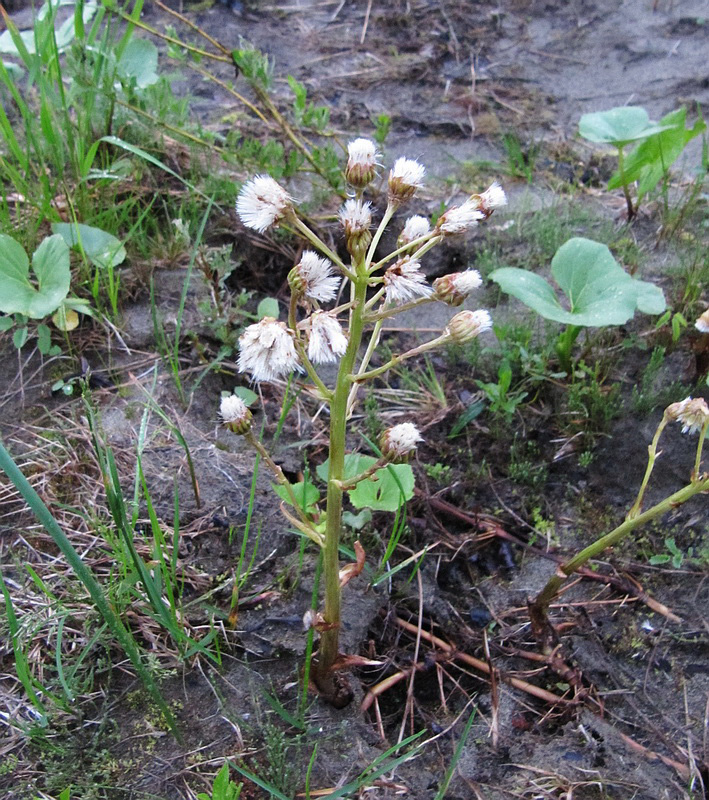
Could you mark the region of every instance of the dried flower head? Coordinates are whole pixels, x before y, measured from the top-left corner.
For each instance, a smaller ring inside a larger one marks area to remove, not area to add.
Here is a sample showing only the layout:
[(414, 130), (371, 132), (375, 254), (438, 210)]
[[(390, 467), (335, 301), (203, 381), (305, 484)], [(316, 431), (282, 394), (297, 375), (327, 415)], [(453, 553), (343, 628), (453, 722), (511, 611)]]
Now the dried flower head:
[(288, 276), (288, 281), (292, 291), (296, 294), (321, 302), (327, 302), (335, 298), (340, 282), (340, 278), (334, 274), (333, 264), (326, 258), (318, 256), (314, 251), (307, 250), (302, 253), (300, 262), (292, 269)]
[(352, 199), (345, 202), (338, 215), (345, 232), (347, 250), (355, 258), (360, 258), (364, 253), (370, 244), (372, 237), (370, 230), (372, 222), (371, 204), (358, 199)]
[(388, 185), (389, 189), (389, 201), (398, 204), (410, 199), (423, 184), (425, 169), (418, 161), (402, 157), (397, 159), (389, 175)]
[(242, 399), (236, 395), (222, 396), (219, 413), (223, 423), (231, 431), (236, 434), (241, 435), (245, 434), (251, 427), (252, 414)]
[(265, 174), (255, 177), (243, 185), (236, 202), (236, 210), (244, 225), (262, 233), (280, 221), (292, 206), (292, 200), (286, 191), (273, 179)]
[(699, 331), (703, 333), (709, 333), (709, 308), (695, 321), (695, 328)]
[(350, 184), (357, 188), (364, 188), (374, 179), (378, 154), (374, 141), (364, 138), (358, 138), (348, 143), (348, 160), (345, 172), (345, 177)]
[(470, 269), (460, 273), (453, 273), (436, 279), (433, 284), (434, 293), (436, 298), (453, 306), (457, 306), (461, 305), (470, 293), (481, 285), (482, 281), (479, 271)]
[(682, 424), (682, 433), (687, 433), (692, 434), (702, 429), (709, 421), (709, 408), (706, 402), (703, 398), (694, 398), (688, 397), (682, 401), (669, 405), (664, 413), (667, 417)]
[(295, 347), (292, 334), (284, 323), (270, 317), (265, 317), (260, 321), (247, 327), (239, 339), (240, 349), (238, 368), (240, 372), (251, 372), (254, 381), (271, 381), (301, 369)]
[(423, 439), (415, 425), (411, 423), (400, 423), (384, 431), (380, 440), (380, 447), (383, 457), (390, 461), (396, 462), (405, 460), (412, 454), (416, 447), (417, 443), (423, 441)]
[(348, 341), (340, 324), (332, 314), (324, 311), (315, 311), (310, 318), (310, 332), (308, 346), (308, 357), (314, 364), (330, 363), (335, 362), (344, 355), (347, 348)]
[(452, 318), (443, 334), (449, 336), (456, 344), (463, 344), (468, 342), (492, 328), (492, 320), (489, 313), (484, 310), (479, 310), (473, 311), (465, 310), (457, 314)]
[(431, 230), (429, 220), (425, 217), (419, 215), (415, 215), (408, 218), (401, 233), (398, 238), (397, 243), (399, 248), (413, 241), (429, 234)]
[(484, 220), (487, 216), (481, 209), (480, 204), (475, 200), (469, 199), (461, 205), (450, 208), (442, 214), (437, 223), (436, 230), (445, 235), (451, 235), (460, 234), (466, 232), (477, 225), (479, 221)]
[(483, 193), (471, 195), (470, 201), (476, 204), (483, 215), (486, 220), (492, 213), (496, 209), (507, 205), (507, 198), (505, 193), (499, 183), (495, 182)]
[(420, 297), (429, 297), (432, 293), (432, 288), (427, 284), (425, 276), (420, 268), (420, 263), (406, 255), (387, 269), (383, 277), (387, 301), (396, 305), (402, 304)]

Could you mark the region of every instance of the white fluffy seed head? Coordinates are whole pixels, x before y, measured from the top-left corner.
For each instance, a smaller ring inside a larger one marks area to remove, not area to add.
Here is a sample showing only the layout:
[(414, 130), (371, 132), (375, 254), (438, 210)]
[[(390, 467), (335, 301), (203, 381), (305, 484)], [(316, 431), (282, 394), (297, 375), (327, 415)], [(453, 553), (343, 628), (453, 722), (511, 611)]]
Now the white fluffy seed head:
[(455, 273), (440, 277), (434, 281), (433, 287), (436, 298), (453, 306), (457, 306), (461, 305), (470, 293), (481, 285), (482, 281), (479, 271), (470, 269), (460, 273)]
[(351, 199), (346, 201), (339, 211), (338, 216), (347, 237), (362, 234), (369, 231), (372, 221), (371, 203), (363, 201), (359, 199)]
[(496, 209), (507, 205), (507, 198), (505, 193), (499, 183), (494, 182), (488, 189), (479, 194), (473, 194), (470, 198), (470, 202), (476, 204), (479, 209), (483, 214), (484, 219), (487, 219), (493, 212)]
[(428, 284), (417, 260), (405, 256), (386, 270), (383, 277), (387, 301), (395, 305), (399, 305), (414, 300), (419, 297), (427, 297), (431, 295), (433, 290)]
[(472, 340), (484, 332), (491, 330), (492, 326), (492, 320), (489, 313), (485, 310), (479, 310), (473, 311), (465, 310), (455, 315), (451, 320), (445, 330), (445, 334), (449, 336), (451, 340), (457, 344), (463, 344)]
[(706, 425), (709, 420), (709, 408), (706, 402), (703, 398), (693, 398), (689, 397), (680, 402), (672, 404), (666, 409), (665, 414), (669, 419), (679, 422), (682, 426), (682, 433), (687, 433), (692, 434), (699, 431)]
[(695, 321), (695, 328), (699, 331), (703, 333), (709, 333), (709, 308)]
[(346, 179), (353, 186), (357, 188), (364, 188), (375, 178), (378, 154), (375, 143), (365, 138), (358, 138), (348, 143), (348, 160), (345, 172)]
[(401, 247), (413, 241), (429, 234), (431, 230), (429, 221), (426, 217), (419, 215), (415, 215), (408, 218), (398, 238), (397, 245)]
[(462, 204), (448, 209), (439, 219), (436, 226), (437, 231), (445, 235), (452, 235), (464, 233), (476, 226), (478, 222), (485, 219), (485, 215), (476, 201), (469, 199)]
[(288, 277), (289, 283), (293, 291), (310, 299), (322, 302), (327, 302), (335, 298), (340, 282), (340, 278), (334, 274), (334, 269), (332, 264), (327, 258), (321, 257), (314, 251), (307, 250), (302, 253), (300, 262), (294, 267)]
[(390, 172), (388, 182), (390, 202), (398, 204), (410, 199), (423, 184), (425, 169), (418, 161), (401, 157), (396, 160)]
[(265, 317), (259, 322), (247, 327), (239, 340), (240, 348), (238, 366), (239, 372), (250, 372), (254, 381), (271, 381), (289, 374), (295, 370), (301, 370), (292, 335), (285, 324), (270, 317)]
[(419, 442), (423, 441), (423, 438), (416, 427), (413, 423), (400, 423), (384, 431), (380, 440), (380, 447), (383, 457), (390, 461), (402, 461), (407, 459), (413, 452)]
[(242, 399), (235, 395), (222, 396), (219, 413), (222, 421), (233, 433), (242, 435), (250, 429), (251, 425), (252, 414)]
[(332, 314), (321, 311), (315, 311), (310, 318), (310, 330), (308, 346), (308, 357), (314, 364), (333, 363), (343, 356), (347, 348), (348, 341), (339, 322)]
[(266, 175), (261, 175), (253, 178), (243, 185), (236, 202), (236, 210), (244, 225), (262, 233), (280, 221), (292, 205), (292, 201), (289, 195), (274, 179)]

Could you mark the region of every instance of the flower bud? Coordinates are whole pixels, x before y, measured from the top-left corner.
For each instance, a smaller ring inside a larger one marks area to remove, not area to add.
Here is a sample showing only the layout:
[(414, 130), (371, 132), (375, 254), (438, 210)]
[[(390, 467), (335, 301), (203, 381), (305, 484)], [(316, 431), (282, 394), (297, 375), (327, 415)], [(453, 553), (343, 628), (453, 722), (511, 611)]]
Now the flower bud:
[(370, 228), (372, 223), (371, 204), (357, 199), (352, 199), (345, 202), (338, 215), (345, 232), (347, 249), (354, 259), (358, 260), (363, 256), (372, 240)]
[(239, 435), (243, 435), (250, 430), (252, 421), (252, 416), (251, 412), (241, 398), (235, 395), (222, 396), (219, 413), (223, 423), (232, 433)]
[(477, 270), (468, 270), (461, 273), (455, 273), (440, 277), (434, 281), (433, 285), (434, 291), (434, 295), (437, 299), (447, 303), (452, 306), (460, 306), (471, 292), (480, 286), (482, 282), (480, 274)]
[(418, 442), (423, 440), (416, 426), (411, 423), (400, 423), (384, 431), (380, 440), (380, 448), (382, 452), (382, 456), (389, 461), (398, 463), (408, 460), (415, 449)]
[(482, 333), (492, 328), (492, 320), (488, 312), (484, 310), (471, 311), (467, 310), (458, 313), (453, 317), (445, 330), (445, 334), (449, 336), (454, 343), (459, 344), (464, 344), (472, 340)]
[(410, 199), (423, 184), (425, 169), (418, 161), (401, 157), (396, 161), (390, 172), (388, 183), (389, 193), (389, 201), (398, 205)]
[(374, 142), (365, 138), (358, 138), (348, 143), (348, 160), (345, 172), (346, 180), (353, 186), (360, 189), (365, 188), (375, 178), (376, 162), (378, 154)]
[(665, 416), (672, 420), (683, 424), (682, 433), (687, 433), (692, 434), (699, 431), (706, 425), (709, 420), (709, 408), (706, 402), (703, 398), (693, 398), (689, 397), (680, 402), (672, 404), (665, 409)]

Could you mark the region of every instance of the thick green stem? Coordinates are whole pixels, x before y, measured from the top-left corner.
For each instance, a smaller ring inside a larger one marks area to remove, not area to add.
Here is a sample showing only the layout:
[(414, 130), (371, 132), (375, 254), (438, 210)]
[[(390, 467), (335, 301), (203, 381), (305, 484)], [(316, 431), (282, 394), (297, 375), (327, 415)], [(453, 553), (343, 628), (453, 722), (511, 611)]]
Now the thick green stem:
[(572, 370), (571, 350), (581, 330), (581, 326), (569, 325), (560, 335), (557, 341), (556, 349), (562, 369), (567, 372), (567, 376), (571, 374)]
[(350, 336), (347, 349), (341, 361), (334, 393), (330, 408), (330, 450), (327, 498), (325, 544), (323, 550), (324, 581), (325, 587), (324, 621), (334, 627), (323, 631), (318, 652), (317, 677), (325, 681), (339, 653), (339, 638), (341, 590), (339, 576), (339, 547), (341, 528), (343, 490), (340, 486), (344, 476), (344, 465), (348, 398), (351, 385), (350, 378), (362, 338), (364, 323), (364, 310), (367, 288), (367, 277), (362, 264), (358, 266), (354, 286), (354, 304), (351, 311)]
[(640, 526), (684, 503), (696, 494), (709, 490), (709, 476), (704, 475), (673, 494), (646, 511), (633, 518), (627, 519), (611, 532), (601, 537), (558, 568), (556, 573), (548, 582), (532, 603), (532, 610), (545, 616), (549, 606), (569, 576), (583, 566), (592, 558), (599, 556), (604, 550), (615, 545), (628, 534)]

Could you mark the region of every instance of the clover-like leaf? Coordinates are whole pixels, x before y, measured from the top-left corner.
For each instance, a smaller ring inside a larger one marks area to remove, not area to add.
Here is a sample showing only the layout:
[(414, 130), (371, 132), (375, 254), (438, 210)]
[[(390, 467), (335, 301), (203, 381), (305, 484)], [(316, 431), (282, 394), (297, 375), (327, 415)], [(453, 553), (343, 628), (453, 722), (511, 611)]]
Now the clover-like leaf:
[(126, 257), (126, 251), (120, 240), (111, 234), (99, 228), (79, 223), (52, 223), (52, 232), (60, 235), (69, 247), (76, 248), (80, 244), (89, 260), (98, 268), (115, 267), (122, 263)]
[(566, 297), (566, 305), (562, 304), (552, 286), (543, 278), (526, 270), (507, 268), (497, 269), (489, 276), (505, 292), (512, 295), (547, 319), (570, 325), (594, 327), (623, 324), (634, 315), (636, 310), (650, 314), (662, 313), (666, 306), (664, 295), (660, 288), (648, 282), (634, 279), (623, 270), (604, 244), (576, 236), (562, 245), (553, 258), (551, 268), (552, 275)]
[(61, 236), (55, 235), (45, 238), (32, 256), (32, 269), (37, 282), (36, 288), (30, 280), (30, 262), (22, 246), (9, 236), (0, 233), (0, 311), (7, 314), (20, 313), (34, 319), (41, 319), (54, 312), (60, 305), (69, 292), (70, 284), (70, 269), (69, 250)]
[(579, 121), (579, 132), (581, 136), (590, 141), (597, 143), (608, 143), (621, 147), (632, 141), (643, 139), (668, 127), (651, 122), (645, 109), (641, 107), (626, 106), (611, 109), (606, 111), (584, 114)]

